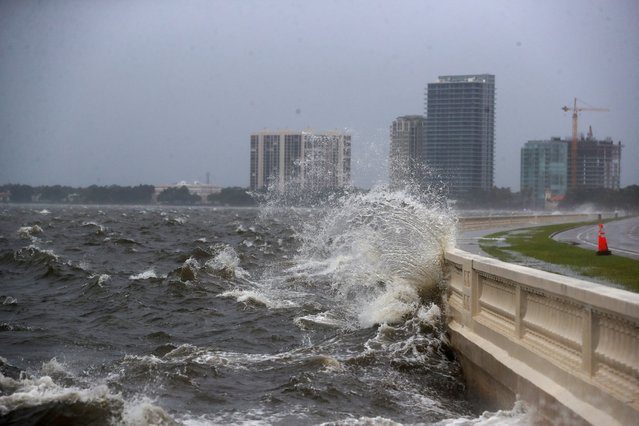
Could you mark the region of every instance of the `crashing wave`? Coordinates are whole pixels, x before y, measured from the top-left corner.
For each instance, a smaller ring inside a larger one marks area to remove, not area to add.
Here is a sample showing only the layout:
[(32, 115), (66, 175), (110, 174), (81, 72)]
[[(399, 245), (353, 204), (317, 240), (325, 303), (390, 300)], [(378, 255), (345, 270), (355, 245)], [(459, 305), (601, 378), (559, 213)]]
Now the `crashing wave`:
[(226, 278), (231, 278), (235, 277), (244, 278), (248, 277), (250, 274), (239, 266), (240, 262), (240, 259), (236, 251), (231, 246), (225, 246), (215, 255), (216, 256), (205, 263), (205, 268), (218, 274)]
[(125, 400), (120, 393), (113, 393), (106, 384), (100, 384), (88, 387), (81, 387), (73, 385), (67, 386), (62, 385), (52, 377), (69, 378), (73, 377), (65, 365), (54, 358), (43, 364), (40, 377), (29, 377), (24, 372), (6, 375), (6, 369), (0, 372), (0, 414), (2, 423), (57, 424), (110, 424), (135, 425), (158, 424), (172, 425), (177, 423), (165, 410), (153, 404), (152, 400), (146, 397), (136, 397), (131, 400)]
[(200, 268), (199, 262), (194, 258), (190, 256), (184, 263), (180, 269), (180, 280), (185, 281), (194, 281), (197, 279), (197, 275)]
[(297, 265), (289, 271), (296, 274), (303, 273), (326, 282), (337, 303), (364, 328), (380, 323), (400, 321), (408, 314), (416, 311), (429, 293), (435, 293), (442, 280), (442, 269), (443, 253), (447, 245), (454, 241), (455, 217), (444, 207), (437, 203), (425, 204), (423, 200), (406, 191), (388, 191), (382, 187), (365, 194), (357, 194), (341, 198), (337, 204), (322, 215), (322, 220), (307, 225), (301, 235), (302, 246), (296, 260)]
[(44, 232), (42, 228), (38, 225), (33, 225), (31, 226), (24, 226), (20, 227), (17, 231), (17, 233), (21, 238), (28, 239), (41, 234)]

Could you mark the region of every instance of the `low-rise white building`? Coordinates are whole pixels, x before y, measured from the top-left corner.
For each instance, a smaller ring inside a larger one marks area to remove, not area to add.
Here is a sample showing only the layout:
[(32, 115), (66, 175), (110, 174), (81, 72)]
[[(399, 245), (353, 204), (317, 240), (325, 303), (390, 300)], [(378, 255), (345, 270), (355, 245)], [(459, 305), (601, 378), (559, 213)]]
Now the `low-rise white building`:
[(217, 194), (221, 193), (222, 188), (211, 184), (204, 184), (196, 181), (192, 183), (187, 183), (186, 181), (182, 181), (177, 183), (165, 185), (156, 185), (155, 190), (153, 196), (153, 201), (156, 202), (159, 194), (163, 191), (169, 188), (177, 188), (186, 187), (190, 194), (197, 195), (201, 197), (201, 203), (208, 203), (208, 196), (212, 194)]

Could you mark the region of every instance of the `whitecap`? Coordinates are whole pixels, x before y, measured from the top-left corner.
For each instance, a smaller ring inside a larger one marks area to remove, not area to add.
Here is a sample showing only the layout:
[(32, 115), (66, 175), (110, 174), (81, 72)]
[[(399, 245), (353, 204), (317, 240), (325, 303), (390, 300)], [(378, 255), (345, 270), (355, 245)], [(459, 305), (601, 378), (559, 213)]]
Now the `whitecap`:
[(136, 398), (129, 402), (126, 401), (122, 415), (121, 425), (177, 425), (177, 422), (162, 408), (154, 404), (154, 400), (146, 396), (142, 396)]
[(164, 218), (165, 222), (170, 225), (183, 225), (187, 222), (187, 218), (182, 216), (170, 217), (172, 216), (168, 216)]
[(123, 358), (125, 363), (130, 363), (146, 365), (154, 365), (161, 364), (165, 362), (160, 358), (154, 355), (127, 355)]
[(111, 276), (107, 274), (93, 274), (88, 277), (90, 281), (91, 280), (95, 280), (95, 282), (99, 287), (103, 287), (111, 278)]
[(397, 282), (387, 286), (387, 290), (382, 293), (369, 303), (364, 303), (358, 317), (360, 325), (365, 328), (382, 323), (396, 323), (401, 321), (404, 316), (416, 310), (421, 302), (419, 294), (416, 288), (410, 284), (405, 282)]
[(2, 304), (5, 305), (14, 305), (18, 303), (18, 300), (15, 298), (10, 296), (6, 296), (3, 301)]
[(17, 230), (17, 234), (22, 238), (30, 238), (36, 235), (42, 234), (43, 233), (43, 229), (38, 225), (34, 225), (30, 226), (25, 226), (21, 227)]
[(193, 281), (197, 279), (198, 271), (200, 268), (200, 264), (195, 258), (191, 257), (185, 261), (180, 269), (180, 279), (183, 281)]
[(218, 252), (214, 258), (209, 260), (205, 263), (205, 267), (209, 270), (216, 272), (228, 277), (233, 277), (246, 278), (250, 276), (249, 272), (240, 267), (240, 259), (236, 251), (231, 246), (226, 246)]
[(328, 422), (319, 424), (322, 426), (328, 426), (326, 425), (335, 426), (402, 426), (402, 424), (386, 418), (380, 416), (374, 417), (368, 417), (364, 416), (356, 419), (354, 418), (348, 418), (341, 420)]
[(265, 306), (272, 309), (280, 309), (297, 307), (298, 305), (290, 300), (278, 299), (274, 299), (267, 296), (264, 292), (252, 290), (246, 290), (234, 289), (222, 293), (217, 297), (228, 298), (235, 298), (237, 302), (248, 304), (259, 305)]
[(244, 290), (234, 289), (222, 293), (217, 297), (228, 298), (235, 298), (237, 302), (247, 303), (251, 303), (261, 305), (268, 306), (271, 301), (264, 295), (256, 291), (248, 290)]
[(479, 417), (475, 418), (464, 417), (460, 418), (454, 418), (443, 420), (433, 426), (521, 426), (532, 426), (539, 423), (538, 415), (536, 410), (525, 403), (524, 401), (519, 400), (515, 402), (512, 410), (499, 410), (495, 412), (484, 411)]
[(417, 317), (421, 320), (431, 325), (435, 325), (439, 321), (441, 317), (441, 310), (438, 305), (433, 303), (430, 307), (426, 308), (426, 306), (420, 306), (417, 312)]
[(96, 234), (104, 234), (106, 230), (106, 228), (102, 225), (94, 221), (84, 221), (81, 226), (86, 228), (90, 228), (92, 227), (96, 228)]
[(59, 362), (55, 357), (50, 360), (42, 364), (41, 372), (47, 376), (73, 376), (66, 364), (62, 362)]
[(0, 415), (5, 415), (19, 408), (28, 407), (34, 407), (51, 403), (67, 403), (71, 404), (77, 402), (102, 404), (110, 400), (122, 401), (120, 396), (111, 394), (106, 385), (100, 385), (87, 389), (83, 389), (75, 387), (63, 387), (56, 384), (51, 377), (47, 375), (37, 378), (25, 378), (21, 380), (15, 380), (4, 376), (0, 373), (0, 388), (3, 391), (0, 397)]
[[(175, 420), (171, 418), (165, 410), (153, 404), (153, 400), (145, 396), (138, 396), (129, 401), (123, 399), (120, 393), (115, 394), (110, 391), (107, 385), (101, 384), (86, 388), (71, 386), (67, 387), (59, 385), (48, 375), (40, 377), (22, 377), (16, 380), (5, 376), (0, 373), (0, 417), (18, 409), (42, 406), (50, 404), (76, 404), (81, 403), (107, 410), (104, 414), (109, 416), (112, 423), (123, 425), (176, 424)], [(43, 364), (43, 371), (48, 371), (53, 374), (70, 375), (65, 366), (54, 359)]]
[(306, 329), (310, 326), (312, 327), (317, 325), (326, 327), (337, 328), (349, 328), (349, 325), (343, 320), (335, 317), (329, 312), (323, 312), (316, 314), (311, 314), (295, 318), (294, 323), (302, 329)]
[(129, 279), (134, 280), (143, 280), (161, 278), (165, 278), (164, 276), (160, 276), (155, 272), (154, 268), (150, 268), (138, 274), (129, 276)]

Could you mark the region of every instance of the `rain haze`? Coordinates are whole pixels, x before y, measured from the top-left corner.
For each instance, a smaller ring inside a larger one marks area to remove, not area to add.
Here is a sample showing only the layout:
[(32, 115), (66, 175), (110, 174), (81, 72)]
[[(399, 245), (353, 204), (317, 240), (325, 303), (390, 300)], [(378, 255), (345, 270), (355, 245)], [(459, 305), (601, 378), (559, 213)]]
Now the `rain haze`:
[(496, 76), (497, 105), (496, 116), (495, 185), (519, 191), (520, 149), (526, 141), (571, 135), (571, 113), (560, 110), (577, 96), (589, 106), (610, 108), (610, 112), (582, 112), (578, 123), (583, 134), (591, 125), (596, 138), (623, 142), (621, 187), (639, 183), (639, 4), (636, 0), (620, 1), (304, 1), (5, 1), (0, 2), (0, 183), (79, 186), (156, 184), (200, 180), (210, 171), (212, 183), (223, 186), (249, 186), (249, 134), (262, 130), (283, 128), (349, 131), (353, 137), (353, 179), (355, 186), (368, 187), (386, 179), (390, 124), (399, 115), (424, 114), (424, 87), (440, 75), (489, 73)]

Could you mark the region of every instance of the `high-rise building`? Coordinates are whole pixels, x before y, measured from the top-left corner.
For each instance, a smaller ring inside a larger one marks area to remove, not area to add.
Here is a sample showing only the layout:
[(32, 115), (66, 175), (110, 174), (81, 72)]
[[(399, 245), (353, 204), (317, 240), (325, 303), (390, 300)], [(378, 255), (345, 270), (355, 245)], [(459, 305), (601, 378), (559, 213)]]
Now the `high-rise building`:
[(521, 150), (521, 178), (520, 183), (521, 191), (530, 201), (531, 207), (544, 209), (546, 202), (557, 199), (566, 195), (568, 180), (568, 145), (559, 138), (552, 138), (551, 140), (533, 141), (528, 141)]
[[(590, 137), (579, 140), (577, 144), (577, 164), (576, 168), (577, 176), (576, 181), (577, 189), (589, 189), (602, 188), (616, 190), (620, 189), (621, 159), (621, 150), (622, 146), (620, 142), (615, 144), (610, 137), (604, 140), (597, 140)], [(570, 162), (571, 160), (571, 154), (569, 149), (568, 156)], [(570, 170), (569, 171), (569, 179), (572, 178)], [(568, 145), (571, 141), (565, 141)]]
[(390, 129), (390, 152), (389, 173), (390, 183), (391, 187), (397, 188), (411, 179), (419, 179), (423, 160), (423, 155), (426, 118), (419, 115), (400, 116), (393, 122)]
[[(521, 191), (529, 196), (533, 207), (542, 208), (550, 201), (560, 199), (568, 192), (568, 184), (571, 180), (571, 152), (570, 148), (571, 140), (556, 137), (542, 141), (528, 141), (521, 150)], [(580, 139), (577, 143), (577, 189), (587, 190), (601, 188), (618, 190), (620, 186), (621, 143), (616, 144), (609, 138), (600, 141), (589, 137)]]
[(428, 84), (426, 90), (426, 132), (424, 156), (424, 164), (437, 173), (453, 196), (477, 190), (492, 190), (494, 180), (495, 108), (495, 75), (481, 74), (479, 75), (462, 75), (440, 76), (437, 82)]
[(290, 130), (280, 130), (272, 131), (266, 130), (251, 135), (250, 148), (250, 188), (254, 191), (274, 186), (281, 191), (288, 186), (295, 186), (310, 191), (321, 191), (342, 188), (350, 185), (351, 173), (351, 135), (335, 132), (316, 132), (309, 130), (301, 132)]

